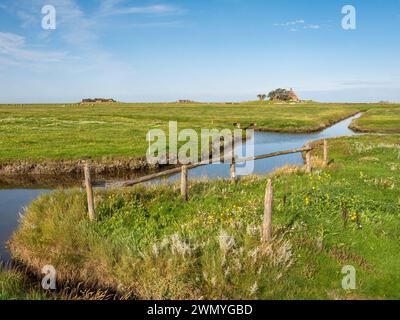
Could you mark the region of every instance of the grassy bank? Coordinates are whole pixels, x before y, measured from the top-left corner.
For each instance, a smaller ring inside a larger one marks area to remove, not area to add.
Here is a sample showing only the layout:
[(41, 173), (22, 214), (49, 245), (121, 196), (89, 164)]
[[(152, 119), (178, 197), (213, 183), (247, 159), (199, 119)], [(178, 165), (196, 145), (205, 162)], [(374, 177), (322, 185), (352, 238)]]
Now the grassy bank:
[[(57, 192), (43, 196), (30, 205), (19, 229), (12, 239), (11, 247), (14, 257), (39, 270), (46, 264), (54, 264), (61, 280), (79, 279), (109, 287), (127, 296), (143, 299), (225, 298), (232, 299), (321, 299), (400, 298), (400, 254), (398, 250), (400, 235), (399, 159), (400, 155), (400, 137), (394, 136), (366, 136), (330, 140), (330, 153), (335, 162), (327, 169), (317, 169), (311, 176), (296, 168), (287, 168), (274, 174), (275, 201), (274, 208), (274, 241), (267, 245), (260, 243), (260, 227), (262, 219), (264, 194), (267, 177), (248, 177), (235, 184), (223, 180), (191, 183), (189, 203), (180, 199), (178, 186), (138, 187), (122, 190), (96, 191), (98, 221), (91, 224), (87, 220), (85, 195), (78, 190)], [(346, 292), (341, 287), (341, 268), (346, 265), (353, 265), (357, 271), (357, 291)], [(314, 154), (314, 165), (319, 163), (320, 154)]]
[(44, 294), (38, 290), (33, 289), (27, 284), (25, 279), (23, 273), (15, 270), (9, 271), (0, 271), (0, 300), (42, 300), (46, 298)]
[(398, 106), (395, 108), (373, 109), (365, 113), (361, 118), (354, 120), (351, 126), (352, 129), (363, 132), (391, 133), (400, 133), (400, 107)]
[(235, 105), (221, 104), (198, 104), (190, 105), (168, 104), (134, 104), (88, 105), (0, 105), (0, 133), (2, 138), (0, 145), (0, 164), (9, 161), (30, 161), (35, 163), (52, 160), (80, 159), (86, 157), (97, 159), (106, 158), (135, 158), (145, 156), (147, 147), (146, 134), (151, 129), (162, 129), (168, 132), (168, 121), (178, 121), (179, 129), (190, 128), (198, 131), (202, 128), (233, 128), (233, 123), (240, 122), (243, 127), (256, 122), (259, 129), (290, 132), (307, 132), (322, 129), (361, 110), (370, 109), (373, 105), (362, 105), (308, 104), (294, 105), (244, 104)]
[(117, 296), (113, 293), (109, 293), (107, 290), (93, 289), (83, 283), (75, 283), (72, 285), (65, 283), (60, 288), (55, 291), (49, 291), (41, 289), (41, 278), (31, 278), (33, 275), (28, 275), (23, 271), (16, 269), (6, 271), (0, 271), (0, 300), (71, 300), (112, 300), (125, 298), (121, 296)]

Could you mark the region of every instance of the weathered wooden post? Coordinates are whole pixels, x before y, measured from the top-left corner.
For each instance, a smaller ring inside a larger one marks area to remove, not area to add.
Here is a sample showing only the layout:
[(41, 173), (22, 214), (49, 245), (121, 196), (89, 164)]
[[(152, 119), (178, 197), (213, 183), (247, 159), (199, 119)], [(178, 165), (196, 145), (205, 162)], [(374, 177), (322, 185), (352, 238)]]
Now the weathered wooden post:
[(183, 165), (181, 169), (181, 195), (184, 199), (186, 202), (188, 199), (188, 170), (186, 165)]
[(235, 161), (235, 157), (233, 157), (230, 165), (230, 176), (232, 181), (235, 182), (236, 180), (236, 170)]
[(310, 150), (306, 151), (306, 171), (307, 173), (311, 173), (312, 171), (311, 154), (311, 148), (310, 144), (307, 144), (306, 147)]
[(324, 139), (324, 159), (323, 159), (325, 167), (326, 165), (327, 167), (329, 163), (328, 152), (328, 143), (326, 139)]
[[(235, 182), (236, 180), (236, 176), (235, 153), (235, 136), (233, 132), (231, 138), (232, 139), (230, 148), (231, 146), (232, 159), (230, 165), (230, 176), (232, 181)], [(241, 124), (236, 124), (239, 125), (238, 127), (240, 130), (240, 125)], [(225, 150), (224, 151), (225, 153)]]
[(272, 219), (273, 203), (274, 199), (272, 181), (273, 180), (269, 179), (267, 184), (265, 197), (264, 208), (264, 217), (262, 235), (262, 241), (265, 242), (270, 242), (272, 238)]
[(88, 213), (90, 221), (94, 221), (96, 217), (95, 214), (94, 201), (92, 184), (91, 177), (90, 169), (89, 165), (87, 161), (85, 161), (84, 168), (85, 183), (87, 196), (88, 208)]

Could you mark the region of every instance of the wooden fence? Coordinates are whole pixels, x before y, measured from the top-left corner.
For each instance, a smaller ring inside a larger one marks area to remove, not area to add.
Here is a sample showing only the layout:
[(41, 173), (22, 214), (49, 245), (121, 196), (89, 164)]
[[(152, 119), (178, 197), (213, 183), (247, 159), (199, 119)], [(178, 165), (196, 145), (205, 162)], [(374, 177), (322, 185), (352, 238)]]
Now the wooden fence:
[[(301, 153), (306, 152), (307, 172), (311, 172), (311, 151), (314, 149), (308, 145), (302, 148), (294, 149), (272, 153), (256, 156), (244, 158), (232, 159), (230, 163), (230, 168), (231, 178), (234, 179), (236, 178), (236, 170), (235, 168), (236, 164), (242, 163), (275, 157), (285, 155), (297, 153)], [(156, 179), (175, 174), (180, 173), (184, 170), (189, 170), (203, 166), (208, 165), (215, 163), (215, 160), (207, 160), (194, 164), (179, 167), (152, 174), (139, 178), (122, 183), (117, 186), (124, 187), (128, 187), (132, 186)], [(224, 163), (224, 157), (219, 158), (221, 159), (217, 159), (219, 163)]]
[[(187, 202), (189, 198), (188, 185), (188, 174), (189, 170), (199, 167), (216, 163), (211, 159), (194, 164), (185, 165), (145, 176), (137, 179), (131, 180), (121, 183), (115, 186), (122, 187), (128, 187), (175, 174), (181, 173), (181, 196)], [(309, 143), (305, 147), (266, 154), (244, 158), (233, 158), (230, 163), (230, 176), (232, 181), (236, 181), (236, 164), (265, 159), (279, 156), (305, 152), (305, 167), (307, 173), (312, 173), (312, 168), (311, 153), (314, 148)], [(263, 241), (267, 242), (271, 241), (272, 229), (273, 193), (273, 187), (272, 180), (268, 180), (264, 202), (264, 212), (263, 233), (262, 237)], [(88, 204), (88, 214), (91, 221), (95, 220), (95, 209), (93, 197), (92, 181), (88, 162), (85, 162), (84, 168), (85, 182)], [(327, 140), (324, 140), (323, 147), (323, 160), (325, 165), (328, 165), (328, 147)], [(217, 160), (223, 163), (225, 159), (222, 157)]]

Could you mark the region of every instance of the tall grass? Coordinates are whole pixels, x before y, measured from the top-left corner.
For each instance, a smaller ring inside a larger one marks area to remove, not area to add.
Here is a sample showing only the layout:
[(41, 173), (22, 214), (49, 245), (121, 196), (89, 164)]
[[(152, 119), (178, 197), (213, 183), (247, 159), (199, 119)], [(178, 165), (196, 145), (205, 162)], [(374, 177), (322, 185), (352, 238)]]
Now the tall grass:
[(11, 266), (0, 265), (0, 300), (41, 300), (45, 298), (45, 294), (33, 286), (32, 286), (30, 282), (26, 276), (26, 272), (20, 268), (10, 267)]

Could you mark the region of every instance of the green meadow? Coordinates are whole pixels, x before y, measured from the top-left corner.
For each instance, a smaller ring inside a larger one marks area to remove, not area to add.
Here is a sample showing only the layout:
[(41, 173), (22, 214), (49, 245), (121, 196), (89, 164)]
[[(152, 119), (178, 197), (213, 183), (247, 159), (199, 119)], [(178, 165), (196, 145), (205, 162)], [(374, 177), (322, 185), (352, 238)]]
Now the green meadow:
[[(37, 270), (44, 264), (54, 264), (63, 281), (75, 280), (99, 284), (111, 288), (127, 298), (148, 299), (400, 299), (400, 254), (398, 248), (400, 237), (400, 139), (399, 135), (385, 136), (364, 136), (329, 140), (331, 164), (328, 168), (321, 165), (322, 146), (313, 155), (314, 172), (308, 175), (301, 167), (287, 167), (267, 176), (255, 176), (242, 179), (235, 184), (229, 181), (191, 181), (189, 202), (180, 198), (179, 185), (146, 187), (141, 186), (119, 190), (97, 190), (95, 197), (98, 219), (91, 224), (87, 217), (86, 195), (78, 190), (67, 191), (59, 190), (41, 197), (30, 205), (19, 229), (13, 237), (11, 247), (14, 256)], [(265, 244), (260, 241), (265, 189), (268, 178), (272, 178), (274, 187), (273, 242)], [(342, 268), (348, 264), (357, 270), (357, 290), (342, 290)]]
[[(166, 104), (46, 105), (0, 106), (0, 161), (54, 159), (59, 160), (86, 157), (135, 157), (144, 155), (146, 149), (145, 138), (147, 131), (154, 128), (167, 129), (168, 121), (178, 121), (180, 128), (217, 128), (232, 127), (235, 121), (245, 126), (256, 122), (258, 129), (286, 132), (308, 132), (318, 130), (361, 111), (367, 111), (351, 125), (358, 130), (393, 134), (385, 135), (369, 135), (329, 140), (331, 163), (328, 168), (322, 165), (321, 146), (313, 155), (314, 173), (308, 174), (300, 167), (285, 167), (269, 175), (243, 178), (235, 184), (225, 180), (190, 182), (189, 202), (181, 200), (178, 185), (140, 186), (132, 188), (96, 191), (95, 197), (97, 220), (93, 223), (88, 222), (86, 195), (79, 190), (58, 190), (40, 197), (29, 206), (10, 244), (13, 256), (39, 274), (43, 265), (52, 264), (57, 268), (60, 282), (66, 284), (80, 283), (89, 288), (86, 293), (64, 292), (50, 296), (28, 283), (24, 274), (15, 270), (0, 273), (0, 299), (103, 299), (108, 297), (96, 287), (105, 288), (122, 298), (152, 299), (400, 299), (400, 277), (398, 245), (400, 238), (400, 164), (400, 136), (395, 134), (400, 126), (399, 105), (345, 104), (316, 104), (284, 105), (252, 102), (239, 104), (198, 104), (188, 105)], [(273, 222), (274, 241), (267, 244), (260, 242), (266, 181), (273, 178), (275, 196)], [(357, 290), (342, 290), (342, 268), (347, 265), (354, 266), (357, 272)]]
[(70, 159), (111, 157), (128, 157), (132, 158), (144, 156), (147, 148), (146, 135), (150, 129), (162, 129), (168, 132), (168, 121), (178, 121), (179, 129), (190, 128), (198, 131), (202, 128), (234, 128), (233, 123), (240, 122), (243, 128), (255, 122), (258, 129), (282, 132), (307, 132), (320, 130), (357, 112), (372, 109), (380, 110), (395, 107), (366, 104), (320, 104), (314, 103), (290, 105), (249, 102), (238, 104), (194, 104), (190, 105), (170, 104), (108, 104), (82, 105), (78, 104), (68, 105), (0, 105), (0, 162), (19, 160), (37, 161), (51, 159)]
[(400, 133), (400, 108), (398, 107), (395, 108), (372, 109), (365, 113), (361, 118), (354, 121), (352, 128), (361, 131), (366, 132), (389, 133)]

